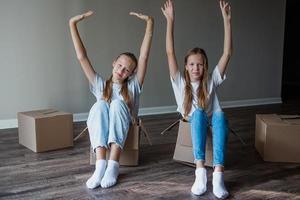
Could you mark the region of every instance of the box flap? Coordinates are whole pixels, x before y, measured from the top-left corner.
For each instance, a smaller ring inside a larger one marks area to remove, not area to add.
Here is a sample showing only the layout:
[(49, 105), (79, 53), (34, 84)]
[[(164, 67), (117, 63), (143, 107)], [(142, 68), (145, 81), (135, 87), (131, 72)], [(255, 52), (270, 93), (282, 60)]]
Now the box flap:
[(60, 111), (53, 109), (45, 109), (41, 110), (37, 110), (31, 111), (22, 112), (18, 113), (21, 114), (32, 117), (36, 119), (40, 118), (51, 117), (61, 115), (65, 115), (70, 114), (72, 113), (68, 113), (61, 111)]
[(269, 114), (258, 114), (260, 115), (256, 115), (267, 124), (270, 125), (292, 125), (290, 124), (300, 125), (300, 116), (298, 115), (287, 115)]
[(280, 117), (285, 123), (290, 124), (300, 125), (300, 115), (280, 115)]

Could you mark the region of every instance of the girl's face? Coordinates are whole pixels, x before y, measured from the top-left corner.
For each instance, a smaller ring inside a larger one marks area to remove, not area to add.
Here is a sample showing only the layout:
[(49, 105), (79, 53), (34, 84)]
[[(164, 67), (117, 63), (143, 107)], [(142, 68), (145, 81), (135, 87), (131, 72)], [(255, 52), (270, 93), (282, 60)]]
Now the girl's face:
[(113, 77), (113, 81), (119, 83), (121, 83), (132, 74), (135, 68), (135, 64), (131, 58), (125, 55), (120, 55), (117, 60), (114, 61), (112, 65), (113, 67), (112, 73)]
[(187, 62), (185, 67), (189, 74), (191, 82), (195, 82), (201, 80), (203, 75), (204, 69), (204, 60), (202, 55), (200, 54), (193, 54), (188, 57)]

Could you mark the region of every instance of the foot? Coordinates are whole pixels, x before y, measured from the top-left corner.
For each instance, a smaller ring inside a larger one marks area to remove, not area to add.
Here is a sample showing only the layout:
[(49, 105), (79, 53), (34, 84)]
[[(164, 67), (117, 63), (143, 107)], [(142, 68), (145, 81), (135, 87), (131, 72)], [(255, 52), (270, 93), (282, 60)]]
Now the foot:
[(99, 186), (100, 186), (102, 177), (103, 177), (104, 173), (106, 168), (107, 162), (106, 160), (97, 160), (95, 166), (95, 170), (92, 176), (87, 180), (86, 185), (89, 189), (93, 189)]
[(113, 160), (109, 160), (107, 166), (107, 168), (101, 182), (101, 187), (106, 188), (108, 188), (116, 184), (117, 183), (117, 179), (119, 172), (119, 164), (118, 162)]
[(229, 194), (225, 187), (224, 182), (224, 173), (222, 172), (214, 172), (213, 175), (213, 192), (215, 196), (222, 199), (226, 198)]
[(191, 192), (196, 195), (201, 195), (206, 192), (207, 177), (206, 170), (205, 168), (197, 168), (195, 171), (195, 177), (196, 175), (195, 181), (191, 189)]

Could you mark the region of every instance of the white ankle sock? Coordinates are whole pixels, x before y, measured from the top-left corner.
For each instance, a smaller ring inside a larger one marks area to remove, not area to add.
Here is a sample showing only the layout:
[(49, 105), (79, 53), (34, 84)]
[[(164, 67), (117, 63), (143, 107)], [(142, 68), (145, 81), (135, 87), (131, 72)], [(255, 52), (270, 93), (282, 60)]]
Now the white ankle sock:
[(226, 198), (229, 194), (225, 187), (224, 182), (224, 173), (222, 172), (213, 172), (213, 182), (212, 180), (213, 188), (213, 192), (216, 197), (221, 198)]
[(205, 168), (197, 168), (195, 171), (195, 177), (196, 175), (195, 181), (191, 189), (192, 193), (196, 195), (200, 195), (206, 192), (207, 177), (207, 173)]
[(97, 160), (95, 164), (95, 170), (92, 176), (87, 180), (86, 185), (89, 189), (93, 189), (99, 186), (101, 182), (101, 180), (103, 176), (107, 165), (107, 161), (105, 160)]
[(116, 184), (118, 175), (119, 173), (119, 164), (118, 162), (113, 160), (109, 160), (107, 166), (107, 168), (101, 182), (101, 187), (106, 188), (110, 187)]

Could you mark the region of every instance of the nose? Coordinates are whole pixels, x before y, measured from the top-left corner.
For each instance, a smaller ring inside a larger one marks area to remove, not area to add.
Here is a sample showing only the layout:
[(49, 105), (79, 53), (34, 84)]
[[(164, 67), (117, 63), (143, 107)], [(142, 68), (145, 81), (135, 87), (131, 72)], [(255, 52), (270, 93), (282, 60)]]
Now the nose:
[(125, 68), (120, 68), (118, 71), (119, 74), (123, 75), (125, 71)]
[(200, 71), (200, 66), (199, 65), (195, 65), (194, 67), (194, 71), (196, 71), (196, 72)]

